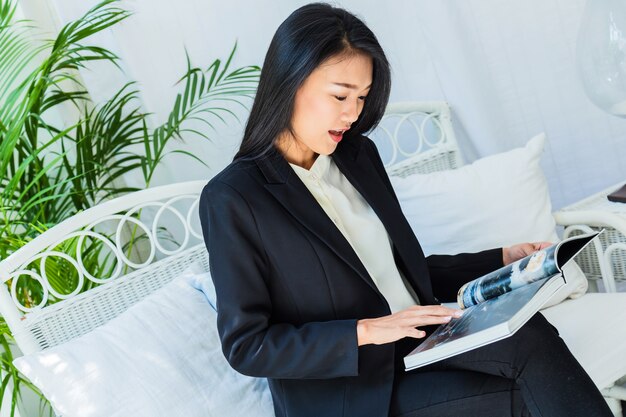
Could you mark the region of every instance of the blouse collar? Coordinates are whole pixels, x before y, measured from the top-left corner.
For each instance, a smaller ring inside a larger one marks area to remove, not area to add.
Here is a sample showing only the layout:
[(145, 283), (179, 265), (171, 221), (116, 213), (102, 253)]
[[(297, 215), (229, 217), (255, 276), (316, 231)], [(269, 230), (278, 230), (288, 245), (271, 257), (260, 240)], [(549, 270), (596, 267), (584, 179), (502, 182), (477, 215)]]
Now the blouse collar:
[(309, 170), (295, 164), (289, 163), (289, 164), (299, 176), (307, 177), (313, 179), (322, 178), (326, 176), (329, 169), (330, 163), (331, 158), (326, 155), (318, 155), (318, 156)]

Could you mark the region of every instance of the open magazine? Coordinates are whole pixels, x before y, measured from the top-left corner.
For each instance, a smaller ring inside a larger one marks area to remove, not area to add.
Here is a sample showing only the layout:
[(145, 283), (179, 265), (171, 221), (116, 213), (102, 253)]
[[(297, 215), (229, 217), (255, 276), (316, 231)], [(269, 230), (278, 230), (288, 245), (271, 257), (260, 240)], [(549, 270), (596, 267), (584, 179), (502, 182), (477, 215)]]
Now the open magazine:
[(553, 245), (470, 282), (459, 289), (457, 300), (460, 307), (465, 309), (463, 316), (440, 326), (425, 340), (404, 359), (406, 370), (417, 368), (488, 344), (512, 335), (538, 311), (567, 281), (562, 268), (575, 257), (599, 232), (571, 237), (557, 244)]

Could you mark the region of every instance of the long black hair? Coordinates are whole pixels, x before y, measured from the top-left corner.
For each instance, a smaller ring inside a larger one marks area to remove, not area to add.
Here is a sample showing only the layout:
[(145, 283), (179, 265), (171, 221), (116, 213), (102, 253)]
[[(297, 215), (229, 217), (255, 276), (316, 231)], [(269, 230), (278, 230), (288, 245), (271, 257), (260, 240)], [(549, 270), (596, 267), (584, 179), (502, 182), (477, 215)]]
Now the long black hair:
[(272, 149), (275, 139), (284, 131), (290, 131), (296, 92), (313, 70), (330, 57), (346, 52), (361, 53), (371, 57), (373, 62), (373, 74), (372, 85), (361, 113), (346, 135), (362, 134), (374, 128), (383, 116), (389, 97), (391, 85), (391, 75), (388, 61), (373, 32), (358, 18), (346, 10), (323, 3), (312, 3), (297, 9), (279, 26), (271, 42), (263, 64), (259, 84), (240, 148), (234, 159), (254, 159), (266, 154)]

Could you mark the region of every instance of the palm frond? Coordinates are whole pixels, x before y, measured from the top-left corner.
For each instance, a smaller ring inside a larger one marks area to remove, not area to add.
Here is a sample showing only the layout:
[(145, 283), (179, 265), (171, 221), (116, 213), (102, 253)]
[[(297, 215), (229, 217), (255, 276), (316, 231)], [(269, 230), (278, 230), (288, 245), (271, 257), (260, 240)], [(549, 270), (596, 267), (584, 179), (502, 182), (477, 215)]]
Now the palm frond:
[[(196, 67), (192, 67), (189, 55), (186, 53), (187, 65), (187, 72), (176, 84), (184, 83), (184, 91), (176, 96), (173, 108), (168, 117), (167, 122), (156, 128), (150, 135), (146, 126), (143, 134), (145, 153), (145, 157), (142, 168), (145, 182), (149, 184), (157, 166), (168, 153), (166, 146), (172, 138), (183, 140), (183, 132), (195, 134), (206, 140), (211, 140), (209, 136), (193, 129), (183, 129), (183, 123), (195, 120), (200, 120), (210, 128), (214, 127), (215, 120), (205, 117), (201, 117), (202, 114), (213, 116), (222, 123), (227, 123), (222, 114), (231, 116), (234, 120), (238, 120), (236, 114), (231, 110), (215, 104), (221, 101), (229, 101), (247, 108), (242, 100), (254, 96), (261, 69), (257, 66), (247, 66), (231, 70), (230, 67), (237, 48), (236, 42), (225, 63), (217, 58), (205, 71)], [(177, 153), (186, 153), (177, 149)]]
[[(116, 24), (129, 16), (130, 12), (111, 5), (119, 0), (105, 0), (92, 8), (82, 17), (65, 25), (51, 45), (50, 54), (37, 69), (37, 75), (29, 87), (28, 92), (31, 104), (29, 109), (31, 113), (42, 115), (43, 111), (51, 106), (48, 102), (47, 90), (56, 85), (56, 80), (53, 74), (59, 74), (63, 77), (72, 77), (71, 72), (84, 66), (86, 62), (104, 60), (117, 66), (118, 57), (106, 49), (90, 45), (81, 45), (81, 41), (94, 34)], [(26, 135), (32, 144), (36, 144), (39, 125), (36, 123), (36, 119), (28, 118), (25, 124)], [(64, 101), (73, 101), (77, 96), (71, 95), (53, 95), (55, 106)]]
[[(232, 69), (236, 44), (225, 61), (217, 59), (206, 69), (193, 67), (188, 53), (186, 74), (176, 83), (182, 87), (165, 122), (154, 129), (148, 128), (148, 113), (141, 110), (138, 92), (133, 83), (126, 84), (111, 98), (100, 104), (92, 103), (77, 71), (95, 61), (103, 61), (119, 67), (118, 57), (106, 49), (89, 43), (89, 37), (126, 19), (131, 13), (116, 6), (119, 0), (104, 0), (78, 19), (64, 26), (54, 40), (36, 43), (29, 36), (33, 28), (28, 21), (14, 22), (17, 0), (0, 0), (0, 259), (8, 256), (40, 234), (72, 215), (102, 201), (137, 189), (123, 184), (123, 177), (137, 171), (142, 173), (147, 187), (160, 163), (167, 155), (177, 154), (206, 165), (200, 157), (182, 149), (169, 149), (170, 140), (186, 140), (193, 137), (211, 141), (217, 125), (238, 119), (236, 107), (245, 109), (255, 93), (260, 71), (255, 65)], [(93, 276), (111, 276), (116, 260), (102, 240), (86, 240), (79, 249), (77, 239), (69, 239), (54, 249), (70, 254), (80, 250), (83, 265)], [(23, 378), (12, 365), (8, 329), (0, 317), (0, 366), (5, 376), (0, 382), (0, 405), (5, 394), (13, 399), (12, 408), (17, 404), (22, 389), (31, 389), (45, 400), (32, 384)], [(45, 273), (52, 288), (59, 294), (70, 294), (79, 283), (77, 273), (71, 264), (60, 258), (49, 257), (45, 264)], [(17, 297), (24, 306), (35, 306), (43, 298), (43, 288), (34, 280), (17, 280)], [(123, 251), (137, 257), (146, 238), (136, 225), (125, 232)], [(76, 120), (63, 125), (51, 121), (47, 112), (62, 105), (72, 105), (77, 111)], [(158, 230), (173, 246), (177, 242), (167, 229)], [(80, 292), (98, 284), (85, 279)], [(50, 296), (49, 303), (58, 302), (60, 297)], [(29, 267), (41, 268), (38, 262)]]
[[(29, 36), (33, 29), (29, 22), (24, 20), (13, 21), (17, 5), (17, 1), (3, 0), (0, 4), (0, 102), (6, 103), (1, 107), (6, 110), (13, 108), (19, 101), (19, 97), (23, 97), (25, 86), (28, 86), (29, 75), (26, 70), (28, 66), (32, 64), (43, 47), (36, 47), (31, 44)], [(5, 130), (5, 126), (8, 114), (0, 113), (0, 134)]]

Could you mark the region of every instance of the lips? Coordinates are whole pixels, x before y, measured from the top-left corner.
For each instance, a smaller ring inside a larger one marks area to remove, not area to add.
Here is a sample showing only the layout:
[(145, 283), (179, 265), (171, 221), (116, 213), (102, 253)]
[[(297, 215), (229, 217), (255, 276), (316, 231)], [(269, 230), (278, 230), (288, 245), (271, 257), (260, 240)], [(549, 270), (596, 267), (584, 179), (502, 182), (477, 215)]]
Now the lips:
[(331, 138), (334, 142), (339, 143), (342, 139), (344, 131), (345, 130), (330, 130), (328, 131)]

